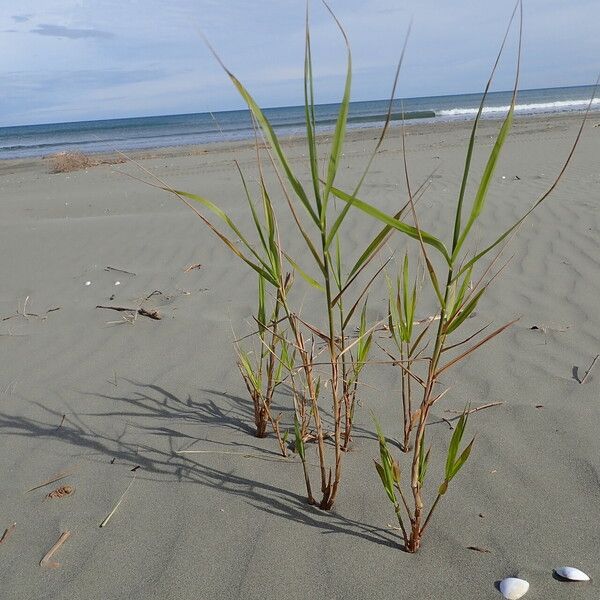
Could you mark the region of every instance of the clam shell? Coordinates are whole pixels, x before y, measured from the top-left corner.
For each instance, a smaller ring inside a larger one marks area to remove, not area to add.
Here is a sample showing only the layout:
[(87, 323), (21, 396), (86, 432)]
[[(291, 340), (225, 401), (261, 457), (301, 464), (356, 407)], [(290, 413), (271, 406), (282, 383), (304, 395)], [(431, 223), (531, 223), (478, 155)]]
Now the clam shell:
[(555, 569), (555, 573), (561, 578), (573, 581), (589, 581), (590, 577), (582, 571), (574, 567), (564, 566)]
[(513, 577), (509, 577), (502, 580), (499, 585), (500, 591), (505, 599), (510, 600), (517, 600), (526, 594), (529, 588), (529, 583), (525, 580)]

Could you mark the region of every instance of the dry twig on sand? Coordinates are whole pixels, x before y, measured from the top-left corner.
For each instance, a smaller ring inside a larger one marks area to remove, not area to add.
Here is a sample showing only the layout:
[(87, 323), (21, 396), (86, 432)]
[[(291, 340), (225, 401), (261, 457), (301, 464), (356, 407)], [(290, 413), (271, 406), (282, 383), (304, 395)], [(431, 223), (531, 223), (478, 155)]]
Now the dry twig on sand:
[(61, 307), (55, 307), (48, 309), (45, 313), (39, 314), (35, 313), (27, 312), (27, 305), (31, 297), (27, 296), (24, 301), (22, 308), (18, 302), (17, 312), (7, 317), (2, 318), (2, 321), (6, 321), (16, 317), (22, 317), (26, 319), (33, 317), (43, 319), (47, 319), (47, 314), (60, 310)]
[(499, 401), (498, 402), (494, 402), (482, 405), (472, 409), (465, 411), (445, 410), (446, 413), (451, 413), (459, 415), (466, 414), (470, 414), (475, 413), (481, 410), (501, 405), (505, 402)]
[(60, 563), (51, 560), (52, 557), (69, 538), (72, 534), (68, 531), (62, 533), (58, 540), (46, 554), (40, 562), (40, 566), (54, 569), (60, 567)]
[(476, 546), (467, 546), (467, 549), (481, 553), (491, 553), (491, 550), (484, 548)]
[(179, 455), (188, 454), (207, 454), (230, 455), (236, 455), (244, 458), (280, 462), (287, 462), (291, 464), (295, 464), (295, 461), (291, 461), (288, 457), (276, 456), (263, 456), (258, 454), (230, 451), (208, 450), (179, 450), (174, 453)]
[(137, 276), (135, 275), (137, 274), (129, 271), (114, 267), (110, 266), (106, 266), (104, 270), (107, 271), (117, 272), (133, 276)]
[(193, 270), (197, 270), (203, 267), (201, 263), (197, 263), (195, 264), (189, 265), (188, 267), (184, 269), (184, 272), (189, 272)]
[(2, 544), (8, 540), (10, 538), (14, 531), (16, 527), (16, 523), (14, 523), (7, 528), (6, 528), (3, 534), (0, 538), (0, 544)]
[(75, 465), (75, 466), (65, 470), (58, 472), (54, 474), (48, 479), (41, 483), (27, 490), (25, 493), (28, 493), (67, 477), (71, 475), (75, 470), (79, 468), (79, 465)]
[(138, 308), (121, 307), (113, 306), (109, 306), (97, 305), (96, 308), (99, 309), (113, 310), (121, 312), (128, 312), (134, 314), (132, 315), (138, 314), (149, 318), (155, 320), (161, 320), (162, 317), (157, 309), (146, 309), (142, 307)]

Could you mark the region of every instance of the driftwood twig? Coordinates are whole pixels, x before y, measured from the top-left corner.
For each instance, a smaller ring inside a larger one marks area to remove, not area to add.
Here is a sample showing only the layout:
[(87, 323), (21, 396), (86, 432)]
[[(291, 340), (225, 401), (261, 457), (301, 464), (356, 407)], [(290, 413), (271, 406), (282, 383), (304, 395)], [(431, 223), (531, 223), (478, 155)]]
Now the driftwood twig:
[(108, 266), (103, 270), (108, 271), (118, 272), (134, 276), (136, 276), (136, 273), (130, 272), (119, 268), (111, 267), (113, 266)]
[(184, 272), (188, 272), (202, 268), (202, 264), (201, 263), (197, 263), (195, 264), (189, 265), (188, 267), (184, 269)]
[(503, 400), (502, 401), (494, 402), (482, 405), (472, 409), (465, 411), (446, 410), (445, 413), (462, 414), (471, 414), (485, 409), (504, 404)]
[(45, 320), (47, 314), (57, 311), (61, 309), (61, 307), (54, 307), (49, 309), (44, 313), (39, 314), (35, 313), (27, 312), (27, 305), (31, 297), (27, 296), (24, 301), (22, 308), (18, 302), (17, 312), (9, 316), (5, 317), (0, 320), (5, 321), (12, 319), (16, 317), (22, 317), (26, 319), (33, 317)]
[(10, 538), (14, 531), (16, 527), (16, 523), (14, 523), (7, 528), (6, 528), (3, 534), (0, 538), (0, 544), (4, 543), (5, 542)]
[(51, 560), (52, 557), (69, 538), (72, 534), (68, 531), (62, 533), (58, 540), (46, 554), (40, 562), (40, 566), (45, 567), (51, 568), (55, 569), (60, 567), (60, 563)]
[(65, 478), (71, 475), (80, 465), (76, 465), (66, 470), (60, 471), (54, 474), (48, 479), (41, 483), (27, 490), (25, 493), (28, 493), (55, 482)]
[(99, 309), (113, 310), (121, 312), (129, 312), (150, 318), (154, 320), (161, 320), (162, 318), (160, 312), (156, 309), (146, 309), (142, 307), (138, 308), (121, 307), (117, 306), (111, 306), (97, 305), (96, 308)]
[(173, 452), (179, 455), (188, 454), (207, 454), (230, 455), (237, 455), (243, 458), (263, 460), (268, 461), (293, 463), (289, 459), (279, 456), (265, 456), (257, 454), (241, 452), (231, 451), (209, 450), (181, 450)]
[(491, 550), (484, 548), (476, 546), (467, 546), (467, 549), (482, 553), (491, 553)]

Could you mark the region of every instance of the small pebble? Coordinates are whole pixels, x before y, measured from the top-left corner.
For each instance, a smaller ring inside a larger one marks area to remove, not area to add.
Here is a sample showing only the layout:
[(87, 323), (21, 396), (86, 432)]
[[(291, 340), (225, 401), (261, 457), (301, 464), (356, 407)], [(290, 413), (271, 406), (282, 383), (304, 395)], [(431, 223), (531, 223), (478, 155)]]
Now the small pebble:
[(114, 285), (116, 286), (120, 285), (120, 281), (116, 281)]
[(86, 286), (90, 286), (91, 285), (91, 281), (86, 281), (85, 284)]

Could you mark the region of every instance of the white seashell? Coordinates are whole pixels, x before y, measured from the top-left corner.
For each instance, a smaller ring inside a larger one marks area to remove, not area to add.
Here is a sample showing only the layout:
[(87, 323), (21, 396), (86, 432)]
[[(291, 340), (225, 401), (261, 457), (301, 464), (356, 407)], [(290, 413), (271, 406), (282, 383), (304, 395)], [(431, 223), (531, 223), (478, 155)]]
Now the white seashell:
[(85, 284), (86, 286), (90, 286), (91, 285), (91, 281), (86, 281)]
[(573, 581), (589, 581), (590, 577), (579, 569), (572, 567), (567, 566), (563, 567), (555, 568), (555, 573), (561, 578)]
[(525, 580), (513, 577), (509, 577), (502, 580), (499, 585), (500, 591), (505, 599), (510, 600), (517, 600), (526, 594), (529, 588), (529, 583)]

